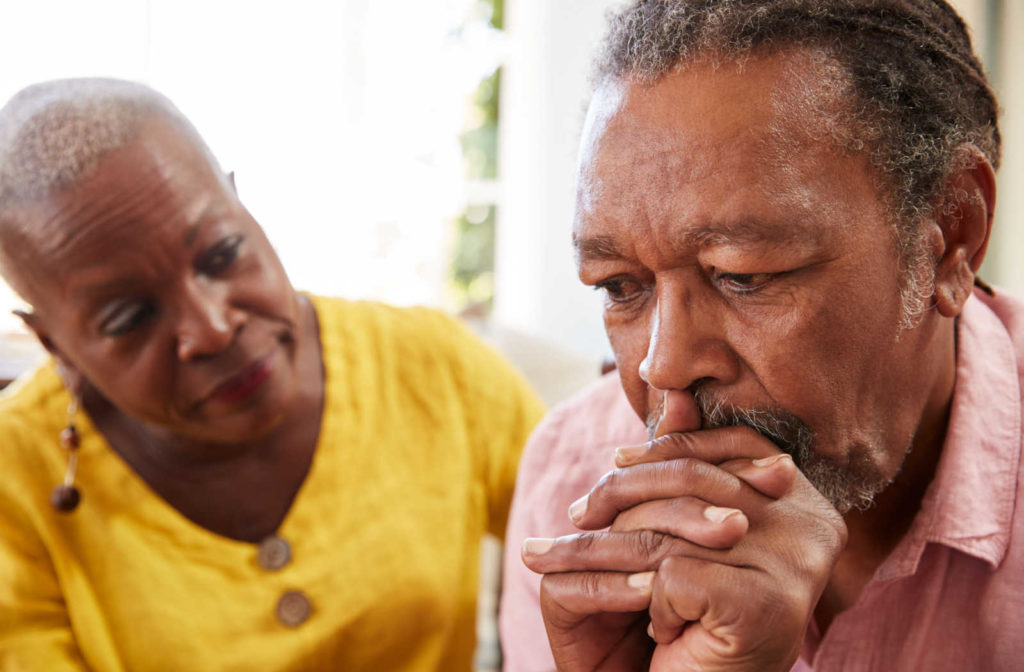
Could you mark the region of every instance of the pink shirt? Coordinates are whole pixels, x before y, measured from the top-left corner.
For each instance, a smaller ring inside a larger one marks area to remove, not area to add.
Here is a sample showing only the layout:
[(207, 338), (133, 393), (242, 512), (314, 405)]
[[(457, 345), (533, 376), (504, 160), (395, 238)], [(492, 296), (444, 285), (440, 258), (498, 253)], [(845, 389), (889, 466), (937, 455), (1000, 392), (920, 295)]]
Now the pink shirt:
[[(793, 672), (875, 671), (943, 672), (1024, 670), (1024, 502), (1021, 465), (1024, 364), (1024, 304), (1003, 294), (994, 298), (977, 291), (958, 322), (957, 376), (948, 431), (936, 475), (906, 536), (875, 573), (855, 605), (835, 618), (823, 639), (808, 631), (802, 657)], [(646, 441), (646, 431), (627, 403), (613, 373), (555, 409), (535, 431), (522, 458), (508, 529), (500, 620), (506, 672), (550, 670), (554, 668), (539, 610), (539, 577), (523, 566), (519, 551), (524, 537), (552, 537), (577, 532), (565, 513), (570, 503), (587, 492), (602, 474), (613, 468), (614, 448)]]

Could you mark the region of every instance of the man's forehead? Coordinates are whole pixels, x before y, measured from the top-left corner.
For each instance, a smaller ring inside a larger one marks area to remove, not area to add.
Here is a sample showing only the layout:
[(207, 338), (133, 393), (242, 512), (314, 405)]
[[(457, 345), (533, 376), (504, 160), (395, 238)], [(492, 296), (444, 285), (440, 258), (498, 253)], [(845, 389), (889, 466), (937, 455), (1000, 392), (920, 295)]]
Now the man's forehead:
[[(827, 191), (836, 187), (835, 175), (820, 175), (821, 165), (831, 170), (851, 158), (815, 127), (821, 121), (792, 102), (808, 95), (801, 77), (814, 76), (808, 70), (821, 64), (803, 52), (793, 51), (749, 57), (741, 63), (696, 62), (671, 73), (652, 84), (610, 80), (599, 86), (590, 107), (581, 148), (575, 238), (601, 238), (601, 230), (625, 221), (650, 224), (668, 217), (687, 220), (694, 230), (687, 234), (695, 245), (707, 245), (716, 242), (784, 241), (802, 228), (799, 222), (828, 210)], [(581, 247), (603, 257), (608, 244)], [(705, 196), (704, 185), (715, 187), (714, 196)]]
[(777, 140), (783, 137), (790, 143), (805, 141), (822, 144), (829, 142), (826, 136), (840, 132), (834, 118), (850, 94), (842, 68), (826, 54), (812, 48), (784, 47), (774, 50), (760, 50), (729, 58), (708, 54), (678, 66), (653, 82), (631, 79), (606, 79), (598, 85), (589, 104), (581, 142), (580, 167), (585, 170), (598, 149), (622, 142), (632, 156), (653, 155), (667, 143), (682, 137), (711, 147), (734, 136), (749, 134)]
[[(678, 232), (674, 242), (681, 248), (698, 249), (722, 246), (752, 247), (762, 245), (812, 248), (820, 246), (827, 233), (808, 219), (794, 218), (783, 221), (757, 220), (752, 219), (733, 221), (707, 222)], [(604, 231), (601, 226), (580, 225), (573, 234), (573, 244), (579, 260), (612, 260), (630, 257), (629, 241), (624, 241), (613, 231)]]

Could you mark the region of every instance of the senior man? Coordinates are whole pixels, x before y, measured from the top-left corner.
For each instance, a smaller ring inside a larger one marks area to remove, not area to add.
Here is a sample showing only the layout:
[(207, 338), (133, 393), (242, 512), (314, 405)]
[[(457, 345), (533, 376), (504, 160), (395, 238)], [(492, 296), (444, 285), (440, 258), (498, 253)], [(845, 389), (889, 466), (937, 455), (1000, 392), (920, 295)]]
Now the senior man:
[[(574, 238), (582, 282), (605, 290), (605, 322), (622, 382), (607, 379), (554, 412), (536, 433), (524, 457), (514, 506), (502, 622), (508, 669), (619, 670), (1012, 670), (1024, 662), (1024, 515), (1020, 491), (1021, 377), (1024, 370), (1024, 305), (976, 280), (990, 238), (999, 151), (997, 105), (959, 16), (941, 0), (640, 0), (616, 15), (602, 53), (582, 141)], [(545, 626), (553, 655), (536, 646)]]

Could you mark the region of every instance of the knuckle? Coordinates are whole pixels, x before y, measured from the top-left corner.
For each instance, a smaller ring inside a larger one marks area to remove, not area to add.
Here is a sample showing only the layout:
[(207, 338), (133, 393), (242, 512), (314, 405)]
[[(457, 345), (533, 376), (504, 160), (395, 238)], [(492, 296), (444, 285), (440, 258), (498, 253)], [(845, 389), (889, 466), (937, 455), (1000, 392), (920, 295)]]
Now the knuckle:
[(552, 574), (548, 574), (541, 577), (540, 588), (541, 603), (549, 603), (547, 602), (559, 603), (563, 600), (565, 589), (564, 575)]
[(580, 593), (586, 598), (591, 599), (599, 597), (602, 592), (601, 575), (593, 572), (583, 572), (578, 575), (577, 580)]
[(594, 545), (597, 537), (592, 533), (587, 532), (574, 535), (570, 542), (572, 551), (577, 554), (586, 554)]
[(630, 541), (633, 553), (638, 556), (644, 558), (660, 558), (664, 556), (667, 550), (669, 543), (669, 537), (664, 534), (650, 530), (640, 530), (630, 536)]
[(724, 471), (717, 466), (703, 460), (695, 458), (682, 458), (673, 461), (670, 471), (664, 473), (664, 478), (670, 479), (671, 487), (677, 494), (706, 495), (713, 491), (721, 495), (732, 494), (738, 485), (738, 479)]
[(606, 497), (613, 496), (620, 489), (622, 477), (620, 470), (616, 469), (604, 474), (597, 482), (591, 491), (591, 498)]
[(692, 455), (696, 453), (696, 445), (691, 434), (675, 432), (666, 435), (652, 442), (652, 447), (659, 453), (665, 456), (671, 457), (682, 458)]
[(657, 569), (657, 578), (667, 584), (671, 583), (678, 572), (683, 562), (678, 556), (668, 555), (661, 560)]
[(678, 483), (687, 484), (693, 480), (699, 469), (700, 461), (689, 457), (684, 457), (673, 461), (668, 476)]
[(734, 425), (724, 429), (725, 435), (734, 448), (741, 448), (753, 441), (760, 441), (765, 440), (762, 435), (752, 428), (746, 425)]

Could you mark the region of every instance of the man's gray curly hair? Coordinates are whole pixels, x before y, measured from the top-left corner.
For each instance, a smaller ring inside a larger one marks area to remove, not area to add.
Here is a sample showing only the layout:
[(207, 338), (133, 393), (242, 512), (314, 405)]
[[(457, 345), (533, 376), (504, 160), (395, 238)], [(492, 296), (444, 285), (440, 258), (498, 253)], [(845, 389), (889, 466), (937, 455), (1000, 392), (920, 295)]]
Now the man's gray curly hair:
[(609, 31), (596, 62), (595, 81), (599, 84), (610, 78), (652, 83), (679, 66), (704, 58), (739, 59), (752, 53), (798, 47), (837, 64), (845, 109), (840, 116), (847, 148), (866, 150), (878, 173), (880, 187), (894, 217), (894, 235), (904, 272), (904, 326), (911, 327), (931, 296), (934, 268), (920, 240), (920, 221), (932, 215), (934, 207), (955, 207), (956, 202), (941, 202), (946, 178), (976, 155), (964, 148), (975, 146), (995, 168), (1000, 164), (1000, 141), (997, 100), (972, 47), (964, 22), (944, 0), (637, 0), (612, 17)]

